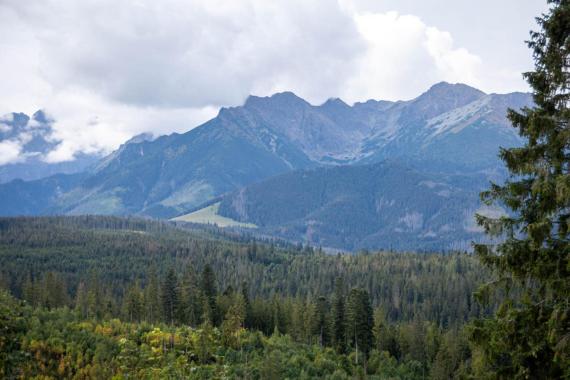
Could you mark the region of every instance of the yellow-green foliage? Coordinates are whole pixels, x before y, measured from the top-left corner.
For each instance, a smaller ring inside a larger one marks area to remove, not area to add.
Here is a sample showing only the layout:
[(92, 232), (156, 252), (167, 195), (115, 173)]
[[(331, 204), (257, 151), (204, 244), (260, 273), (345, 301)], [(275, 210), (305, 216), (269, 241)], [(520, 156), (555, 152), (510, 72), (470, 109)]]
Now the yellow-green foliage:
[[(227, 340), (222, 332), (208, 324), (196, 329), (185, 326), (172, 327), (142, 323), (126, 323), (119, 320), (97, 321), (82, 320), (78, 314), (65, 308), (53, 310), (35, 309), (15, 300), (5, 292), (0, 292), (0, 322), (4, 332), (0, 339), (0, 373), (3, 378), (40, 379), (74, 378), (79, 379), (144, 379), (183, 378), (191, 379), (236, 378), (260, 379), (271, 378), (352, 378), (364, 369), (331, 349), (294, 342), (290, 336), (275, 334), (269, 337), (241, 328), (239, 319), (228, 322), (232, 339)], [(417, 375), (407, 366), (399, 365), (392, 359), (373, 352), (374, 368), (382, 368), (394, 378), (412, 378)], [(376, 378), (376, 373), (368, 369), (369, 378)]]

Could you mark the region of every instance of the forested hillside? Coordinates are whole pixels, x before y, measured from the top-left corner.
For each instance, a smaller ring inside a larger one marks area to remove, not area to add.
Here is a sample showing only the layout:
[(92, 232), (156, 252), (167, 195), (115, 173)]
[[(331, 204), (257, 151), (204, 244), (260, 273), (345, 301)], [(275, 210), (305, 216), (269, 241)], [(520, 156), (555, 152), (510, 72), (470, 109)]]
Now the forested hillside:
[(386, 161), (373, 165), (341, 166), (291, 172), (259, 182), (223, 197), (219, 207), (219, 214), (242, 222), (254, 224), (267, 234), (319, 246), (356, 251), (360, 249), (380, 249), (438, 251), (467, 250), (471, 249), (471, 241), (482, 239), (482, 230), (475, 228), (474, 214), (481, 206), (474, 189), (483, 187), (486, 182), (484, 177), (457, 175), (446, 175), (421, 172), (397, 162)]
[[(14, 339), (1, 350), (21, 361), (4, 360), (4, 370), (27, 375), (71, 376), (98, 370), (105, 374), (140, 375), (175, 373), (205, 378), (224, 373), (237, 378), (267, 378), (262, 371), (288, 371), (290, 377), (334, 375), (341, 379), (362, 372), (371, 375), (412, 378), (430, 375), (439, 379), (470, 367), (471, 352), (462, 327), (469, 319), (488, 313), (473, 299), (473, 291), (492, 277), (471, 256), (463, 254), (363, 253), (359, 255), (331, 255), (306, 247), (252, 240), (247, 237), (202, 230), (183, 230), (164, 223), (111, 217), (55, 217), (50, 218), (6, 218), (0, 220), (0, 282), (5, 289), (29, 305), (3, 309), (9, 316), (1, 323), (16, 323)], [(29, 360), (29, 355), (45, 359), (46, 367)], [(4, 296), (4, 302), (17, 304)], [(101, 369), (102, 362), (113, 363)]]

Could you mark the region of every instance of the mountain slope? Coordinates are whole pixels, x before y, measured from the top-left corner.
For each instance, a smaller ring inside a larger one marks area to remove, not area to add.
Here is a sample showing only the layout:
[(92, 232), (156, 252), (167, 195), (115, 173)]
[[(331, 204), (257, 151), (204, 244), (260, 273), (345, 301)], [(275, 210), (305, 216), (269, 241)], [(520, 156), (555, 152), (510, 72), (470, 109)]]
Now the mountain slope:
[[(507, 107), (519, 108), (531, 104), (529, 94), (489, 95), (466, 85), (439, 83), (414, 100), (393, 102), (372, 100), (350, 106), (339, 99), (331, 99), (317, 107), (289, 92), (276, 94), (270, 97), (249, 97), (242, 107), (222, 108), (215, 118), (186, 133), (163, 136), (153, 141), (144, 138), (129, 142), (85, 172), (73, 186), (64, 189), (46, 185), (41, 181), (26, 183), (26, 188), (39, 194), (48, 204), (38, 208), (31, 207), (26, 193), (12, 195), (10, 206), (1, 205), (0, 210), (8, 215), (16, 213), (115, 214), (119, 215), (134, 214), (169, 218), (186, 213), (222, 195), (271, 177), (296, 170), (326, 166), (371, 164), (396, 159), (421, 172), (459, 173), (490, 178), (501, 178), (500, 163), (496, 156), (499, 146), (511, 146), (520, 143), (514, 129), (509, 127), (504, 115)], [(0, 185), (0, 191), (6, 191), (15, 185)]]
[(58, 202), (59, 197), (63, 194), (73, 191), (86, 176), (82, 173), (76, 173), (74, 174), (58, 174), (45, 178), (29, 182), (17, 179), (5, 184), (0, 185), (0, 215), (8, 216), (31, 215), (40, 215), (52, 213), (54, 205)]
[(113, 199), (116, 206), (107, 213), (120, 214), (140, 213), (153, 216), (171, 216), (198, 205), (218, 195), (253, 182), (296, 168), (308, 167), (312, 163), (292, 145), (277, 143), (273, 146), (264, 140), (264, 136), (242, 126), (242, 117), (231, 110), (222, 110), (217, 118), (185, 134), (165, 136), (154, 141), (128, 144), (122, 147), (118, 153), (98, 167), (81, 185), (76, 192), (81, 195), (62, 199), (61, 206), (66, 213), (86, 213), (97, 209), (102, 199)]
[(470, 241), (480, 233), (475, 229), (473, 217), (475, 210), (480, 207), (476, 189), (483, 187), (483, 182), (468, 177), (422, 173), (395, 162), (383, 162), (371, 165), (343, 166), (291, 172), (254, 184), (224, 197), (219, 208), (219, 215), (259, 226), (263, 232), (294, 240), (299, 240), (316, 245), (352, 250), (364, 248), (426, 249), (439, 250), (468, 248)]
[[(503, 166), (498, 157), (499, 148), (520, 145), (522, 142), (515, 129), (511, 127), (506, 117), (507, 108), (519, 109), (532, 106), (532, 96), (526, 93), (498, 94), (485, 94), (463, 85), (438, 84), (416, 99), (406, 103), (398, 104), (388, 109), (384, 128), (365, 140), (361, 163), (371, 163), (386, 159), (398, 159), (413, 165), (419, 169), (448, 172), (472, 172), (493, 173)], [(461, 86), (463, 95), (454, 100), (445, 97), (434, 100), (431, 92), (439, 93), (448, 86), (451, 93), (456, 86)]]

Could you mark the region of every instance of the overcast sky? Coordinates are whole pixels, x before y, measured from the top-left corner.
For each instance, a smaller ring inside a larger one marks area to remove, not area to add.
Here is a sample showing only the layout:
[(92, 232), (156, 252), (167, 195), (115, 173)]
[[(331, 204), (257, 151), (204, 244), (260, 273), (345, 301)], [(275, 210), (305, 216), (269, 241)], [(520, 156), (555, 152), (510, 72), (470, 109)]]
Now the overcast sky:
[[(297, 0), (279, 1), (257, 0), (209, 0), (199, 1), (177, 0), (0, 0), (0, 113), (45, 111), (55, 119), (55, 137), (64, 141), (44, 159), (54, 162), (72, 159), (75, 152), (109, 152), (130, 137), (141, 132), (151, 132), (156, 135), (186, 131), (214, 116), (221, 106), (241, 105), (249, 94), (268, 95), (280, 91), (292, 91), (314, 104), (319, 104), (331, 97), (339, 97), (349, 103), (371, 99), (411, 99), (439, 81), (464, 82), (488, 92), (529, 91), (520, 73), (532, 69), (531, 54), (525, 44), (530, 29), (537, 29), (533, 18), (547, 9), (544, 1), (534, 0), (375, 0)], [(10, 151), (0, 142), (0, 164), (18, 160), (18, 150), (11, 141)]]

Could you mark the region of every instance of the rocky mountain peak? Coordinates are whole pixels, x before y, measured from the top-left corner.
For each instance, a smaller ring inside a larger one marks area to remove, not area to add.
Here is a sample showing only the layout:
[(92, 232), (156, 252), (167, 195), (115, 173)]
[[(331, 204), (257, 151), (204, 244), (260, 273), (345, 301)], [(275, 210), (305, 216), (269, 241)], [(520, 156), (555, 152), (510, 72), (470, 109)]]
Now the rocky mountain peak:
[(292, 92), (287, 91), (274, 94), (268, 97), (262, 97), (251, 95), (248, 97), (243, 107), (248, 109), (257, 108), (268, 107), (273, 108), (277, 107), (283, 109), (293, 108), (305, 106), (309, 106), (309, 103), (304, 100), (296, 95)]
[(418, 97), (412, 100), (413, 107), (411, 111), (408, 115), (412, 120), (416, 121), (419, 119), (429, 119), (452, 109), (464, 106), (485, 96), (484, 92), (470, 86), (461, 83), (453, 84), (446, 82), (441, 82), (434, 85)]
[(326, 102), (321, 105), (322, 108), (351, 108), (348, 104), (341, 99), (339, 98), (329, 98)]

